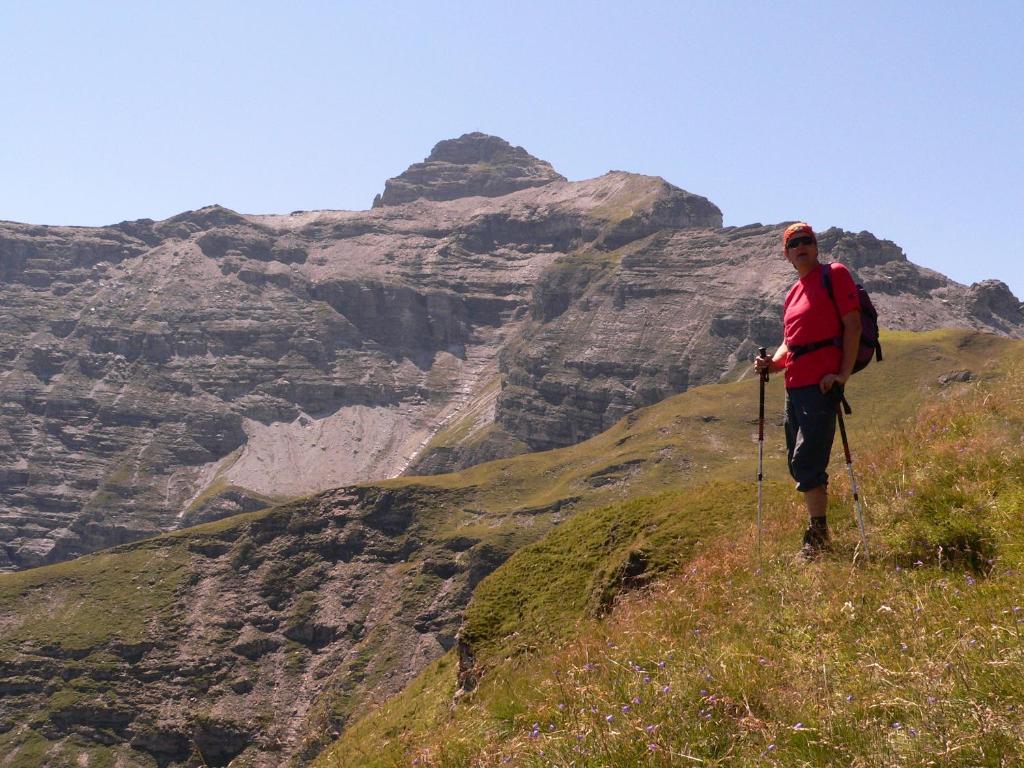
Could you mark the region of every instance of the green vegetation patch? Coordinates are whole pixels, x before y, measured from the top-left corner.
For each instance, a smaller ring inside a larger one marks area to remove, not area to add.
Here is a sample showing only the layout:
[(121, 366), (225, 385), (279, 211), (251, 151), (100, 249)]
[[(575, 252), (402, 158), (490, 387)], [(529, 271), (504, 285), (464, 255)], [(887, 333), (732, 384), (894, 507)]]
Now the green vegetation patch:
[(155, 762), (146, 758), (144, 754), (127, 748), (111, 748), (77, 738), (59, 742), (51, 742), (38, 732), (28, 729), (18, 729), (0, 735), (0, 764), (7, 768), (40, 768), (45, 767), (66, 768), (134, 768), (138, 766), (154, 766)]
[[(746, 526), (755, 515), (756, 497), (752, 484), (714, 483), (706, 486), (644, 497), (576, 515), (538, 542), (524, 547), (478, 586), (466, 611), (461, 636), (481, 661), (484, 656), (497, 658), (571, 633), (578, 619), (604, 613), (622, 588), (644, 583), (690, 558), (700, 542)], [(780, 497), (782, 485), (769, 485), (769, 496)], [(737, 503), (745, 498), (746, 506)]]
[(150, 621), (166, 617), (174, 602), (175, 593), (185, 575), (190, 557), (184, 546), (167, 537), (127, 547), (103, 552), (65, 563), (0, 576), (0, 613), (14, 618), (4, 633), (0, 650), (22, 643), (45, 649), (51, 647), (73, 652), (84, 651), (109, 641), (138, 642), (145, 638)]

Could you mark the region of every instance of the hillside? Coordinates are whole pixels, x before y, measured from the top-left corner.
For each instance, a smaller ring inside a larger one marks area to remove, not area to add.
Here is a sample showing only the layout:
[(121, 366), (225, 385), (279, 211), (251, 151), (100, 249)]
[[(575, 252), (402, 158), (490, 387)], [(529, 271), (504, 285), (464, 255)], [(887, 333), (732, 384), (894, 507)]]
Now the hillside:
[[(20, 570), (350, 484), (403, 475), (445, 472), (532, 450), (564, 447), (601, 433), (627, 414), (698, 385), (723, 381), (760, 345), (778, 342), (779, 304), (793, 273), (778, 253), (781, 224), (723, 227), (722, 212), (708, 200), (655, 177), (616, 171), (584, 181), (566, 181), (551, 165), (496, 137), (469, 134), (439, 143), (425, 160), (389, 181), (375, 206), (365, 211), (299, 211), (286, 215), (244, 215), (213, 204), (160, 221), (141, 220), (94, 228), (0, 223), (0, 570)], [(959, 326), (1018, 338), (1024, 334), (1020, 303), (1002, 283), (987, 280), (968, 287), (912, 263), (895, 243), (832, 227), (819, 236), (824, 258), (843, 260), (871, 291), (888, 328), (907, 331)]]
[[(464, 472), (345, 488), (52, 566), (0, 576), (0, 746), (10, 766), (61, 765), (183, 765), (202, 758), (210, 765), (269, 766), (306, 762), (376, 702), (398, 693), (431, 662), (438, 662), (453, 693), (459, 653), (464, 680), (480, 676), (485, 687), (500, 660), (570, 636), (577, 618), (607, 612), (622, 586), (646, 583), (728, 540), (750, 536), (757, 382), (746, 380), (699, 387), (626, 417), (608, 431), (571, 447), (475, 466)], [(1001, 382), (1021, 343), (985, 334), (946, 330), (935, 334), (886, 334), (887, 361), (859, 374), (851, 389), (854, 450), (868, 456), (892, 443), (892, 430), (927, 401), (951, 397), (973, 380)], [(779, 429), (770, 431), (766, 465), (775, 522), (789, 497)], [(771, 420), (781, 415), (781, 382), (771, 382)], [(416, 700), (408, 706), (427, 717), (431, 708)]]
[(805, 514), (792, 491), (774, 483), (769, 494), (764, 556), (756, 558), (750, 484), (713, 482), (677, 492), (646, 496), (574, 518), (517, 554), (479, 585), (466, 611), (464, 630), (473, 652), (443, 657), (397, 697), (352, 726), (315, 764), (316, 768), (406, 766), (673, 766), (677, 765), (1016, 766), (1024, 759), (1024, 587), (1019, 576), (1024, 563), (1024, 375), (1018, 344), (985, 376), (949, 385), (924, 400), (913, 419), (880, 419), (863, 440), (865, 420), (857, 419), (855, 459), (868, 510), (873, 551), (870, 562), (859, 556), (848, 487), (838, 469), (829, 515), (838, 537), (832, 554), (810, 565), (794, 559)]

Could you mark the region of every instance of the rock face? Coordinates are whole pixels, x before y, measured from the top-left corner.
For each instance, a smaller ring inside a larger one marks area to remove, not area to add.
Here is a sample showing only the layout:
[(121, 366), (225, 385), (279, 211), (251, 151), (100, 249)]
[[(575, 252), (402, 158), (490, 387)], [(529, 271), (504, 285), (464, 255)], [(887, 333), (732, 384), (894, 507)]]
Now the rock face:
[[(117, 766), (149, 766), (242, 765), (252, 768), (307, 764), (369, 701), (397, 693), (427, 664), (455, 645), (463, 610), (475, 585), (511, 554), (511, 550), (477, 538), (439, 533), (423, 506), (459, 516), (455, 494), (412, 487), (403, 489), (353, 488), (332, 491), (216, 530), (150, 540), (105, 556), (116, 575), (101, 573), (96, 580), (127, 593), (122, 601), (129, 604), (144, 589), (150, 598), (134, 615), (117, 610), (102, 628), (90, 628), (80, 613), (76, 626), (49, 638), (36, 617), (0, 612), (0, 740), (9, 748), (29, 726), (72, 766), (99, 744), (117, 749)], [(49, 586), (59, 611), (64, 588), (59, 576)]]
[[(569, 445), (610, 427), (625, 414), (692, 386), (721, 380), (753, 358), (759, 345), (776, 346), (782, 335), (780, 304), (795, 275), (778, 250), (783, 225), (664, 231), (633, 241), (613, 252), (574, 254), (558, 260), (546, 271), (534, 290), (530, 320), (514, 342), (502, 350), (500, 360), (505, 382), (496, 410), (498, 424), (536, 450)], [(822, 261), (842, 261), (870, 292), (884, 328), (920, 330), (947, 326), (970, 327), (1020, 337), (1024, 328), (1020, 302), (999, 281), (987, 281), (967, 288), (909, 262), (898, 247), (864, 232), (857, 234), (831, 229), (818, 235)]]
[[(259, 508), (272, 501), (408, 471), (440, 472), (525, 450), (567, 445), (596, 433), (636, 407), (730, 374), (759, 344), (776, 344), (780, 334), (779, 305), (793, 274), (777, 249), (783, 225), (722, 228), (722, 213), (710, 202), (655, 177), (616, 172), (581, 182), (566, 182), (551, 166), (493, 136), (471, 134), (439, 144), (426, 161), (389, 182), (376, 208), (361, 212), (326, 211), (247, 217), (215, 205), (158, 222), (145, 220), (98, 228), (44, 227), (0, 222), (0, 571), (40, 565), (199, 521)], [(844, 261), (871, 291), (885, 327), (912, 330), (956, 325), (1020, 337), (1024, 331), (1019, 303), (1003, 284), (989, 280), (967, 288), (909, 262), (895, 243), (831, 229), (820, 236), (823, 255)]]
[(385, 191), (374, 200), (373, 207), (404, 204), (418, 199), (441, 201), (473, 196), (497, 197), (520, 190), (565, 180), (550, 164), (532, 156), (521, 147), (514, 147), (501, 138), (480, 133), (469, 133), (457, 139), (440, 141), (424, 162), (412, 165), (402, 174), (385, 182)]

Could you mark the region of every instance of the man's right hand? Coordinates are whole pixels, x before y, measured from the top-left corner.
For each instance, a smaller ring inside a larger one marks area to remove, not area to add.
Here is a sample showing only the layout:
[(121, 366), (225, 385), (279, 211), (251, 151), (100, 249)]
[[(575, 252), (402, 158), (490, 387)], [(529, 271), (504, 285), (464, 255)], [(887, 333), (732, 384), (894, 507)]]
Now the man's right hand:
[(754, 367), (756, 373), (761, 374), (766, 371), (770, 372), (772, 368), (772, 358), (766, 355), (755, 358)]

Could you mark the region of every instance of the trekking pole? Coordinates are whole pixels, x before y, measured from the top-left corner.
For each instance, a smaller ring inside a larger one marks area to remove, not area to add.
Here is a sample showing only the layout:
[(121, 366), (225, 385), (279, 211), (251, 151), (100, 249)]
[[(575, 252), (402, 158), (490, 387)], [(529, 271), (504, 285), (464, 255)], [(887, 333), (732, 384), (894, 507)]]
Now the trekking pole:
[[(767, 366), (760, 375), (759, 420), (758, 448), (757, 493), (757, 551), (759, 563), (761, 561), (762, 547), (762, 492), (763, 468), (764, 420), (765, 388), (769, 375)], [(765, 347), (759, 347), (759, 355), (762, 359), (768, 355)]]
[(861, 504), (852, 464), (852, 459), (847, 437), (843, 415), (843, 411), (841, 405), (837, 403), (836, 407), (839, 425), (854, 502), (858, 524), (865, 556), (869, 556), (869, 551), (865, 525)]

